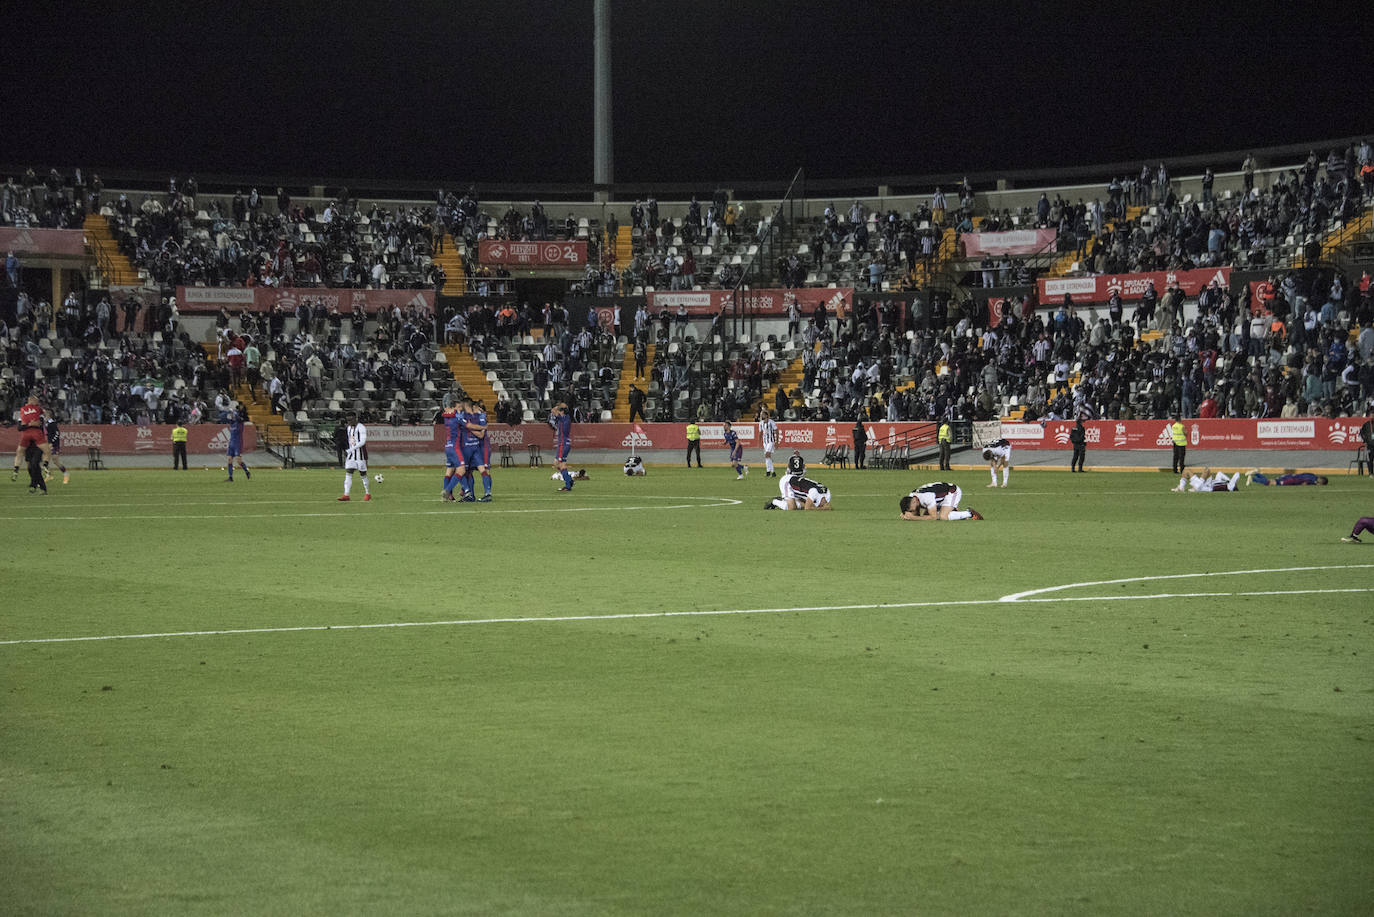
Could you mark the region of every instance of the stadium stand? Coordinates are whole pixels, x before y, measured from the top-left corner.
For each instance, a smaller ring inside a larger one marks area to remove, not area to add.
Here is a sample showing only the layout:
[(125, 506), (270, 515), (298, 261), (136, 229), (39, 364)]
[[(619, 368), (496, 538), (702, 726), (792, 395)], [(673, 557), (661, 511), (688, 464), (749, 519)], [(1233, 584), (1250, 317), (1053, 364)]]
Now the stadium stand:
[[(172, 180), (164, 192), (106, 190), (96, 176), (27, 173), (0, 186), (0, 225), (85, 229), (89, 246), (103, 252), (87, 286), (57, 307), (22, 290), (4, 327), (3, 406), (6, 417), (34, 385), (53, 398), (65, 420), (218, 420), (214, 400), (220, 389), (244, 402), (270, 437), (323, 437), (346, 409), (377, 423), (427, 423), (460, 391), (484, 399), (499, 420), (541, 422), (556, 401), (568, 401), (580, 421), (629, 420), (631, 384), (643, 392), (647, 420), (752, 419), (763, 405), (785, 419), (1031, 419), (1060, 417), (1275, 416), (1363, 413), (1374, 394), (1374, 318), (1367, 274), (1347, 254), (1370, 239), (1374, 176), (1369, 144), (1280, 167), (1176, 178), (1161, 164), (1094, 186), (1014, 192), (958, 186), (871, 207), (860, 199), (793, 215), (768, 202), (735, 200), (721, 188), (706, 198), (660, 204), (651, 196), (554, 220), (539, 201), (479, 203), (476, 192), (438, 191), (431, 200), (363, 203), (343, 189), (327, 197), (201, 192), (194, 179)], [(575, 328), (563, 304), (512, 301), (510, 275), (477, 262), (477, 243), (486, 240), (585, 240), (587, 268), (566, 284), (569, 293), (620, 297), (634, 317), (617, 334), (593, 321)], [(415, 304), (345, 317), (304, 300), (291, 312), (220, 314), (196, 341), (173, 299), (176, 286), (245, 286), (432, 290), (441, 296), (438, 316)], [(740, 323), (648, 310), (644, 293), (734, 288), (748, 271), (755, 286), (855, 288), (870, 294), (824, 324), (804, 314), (793, 331), (780, 316)], [(1130, 305), (1033, 302), (1034, 279), (1222, 266), (1266, 273), (1265, 283), (1206, 288), (1193, 298), (1169, 288)], [(1054, 243), (1040, 254), (982, 261), (964, 256), (965, 233), (1049, 229)], [(1007, 293), (1003, 321), (991, 327), (981, 287)], [(258, 367), (235, 374), (227, 354), (252, 346)]]

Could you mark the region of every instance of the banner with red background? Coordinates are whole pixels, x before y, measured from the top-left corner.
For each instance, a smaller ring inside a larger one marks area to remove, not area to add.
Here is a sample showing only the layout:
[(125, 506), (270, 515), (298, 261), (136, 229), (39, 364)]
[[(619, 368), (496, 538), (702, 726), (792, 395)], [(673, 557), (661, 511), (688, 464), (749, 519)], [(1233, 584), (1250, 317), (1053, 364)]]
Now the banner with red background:
[(480, 240), (478, 244), (478, 262), (485, 265), (564, 268), (571, 267), (584, 267), (587, 263), (587, 241), (538, 241)]
[(1123, 300), (1142, 299), (1149, 281), (1153, 281), (1156, 292), (1162, 297), (1170, 284), (1177, 284), (1187, 298), (1194, 298), (1214, 280), (1223, 288), (1229, 288), (1231, 267), (1185, 271), (1161, 271), (1131, 274), (1102, 275), (1070, 278), (1042, 278), (1037, 281), (1040, 300), (1046, 305), (1058, 304), (1064, 295), (1070, 295), (1076, 304), (1107, 302), (1112, 291), (1118, 291)]
[[(1241, 419), (1187, 419), (1183, 420), (1190, 447), (1213, 450), (1238, 449), (1327, 450), (1340, 451), (1356, 449), (1360, 444), (1358, 432), (1366, 417), (1347, 418)], [(1085, 421), (1087, 449), (1167, 449), (1173, 447), (1169, 420), (1142, 420), (1138, 421)], [(1070, 449), (1069, 435), (1075, 424), (1069, 421), (1047, 421), (1043, 423), (1001, 423), (1001, 435), (1018, 448), (1039, 449)]]
[(405, 307), (412, 305), (432, 310), (436, 301), (433, 289), (383, 290), (326, 288), (222, 287), (177, 286), (177, 308), (182, 314), (215, 313), (222, 307), (233, 313), (244, 311), (265, 312), (281, 305), (293, 312), (301, 300), (307, 300), (312, 304), (322, 302), (326, 309), (337, 307), (341, 313), (349, 314), (360, 303), (369, 314), (396, 306)]
[[(62, 425), (60, 442), (62, 453), (78, 461), (90, 447), (101, 449), (102, 455), (134, 455), (165, 453), (170, 462), (172, 425)], [(199, 424), (188, 427), (188, 454), (223, 454), (228, 446), (228, 427), (221, 424)], [(12, 454), (19, 444), (19, 432), (17, 427), (0, 428), (0, 452)], [(250, 423), (244, 426), (242, 445), (245, 454), (256, 449), (256, 431)]]

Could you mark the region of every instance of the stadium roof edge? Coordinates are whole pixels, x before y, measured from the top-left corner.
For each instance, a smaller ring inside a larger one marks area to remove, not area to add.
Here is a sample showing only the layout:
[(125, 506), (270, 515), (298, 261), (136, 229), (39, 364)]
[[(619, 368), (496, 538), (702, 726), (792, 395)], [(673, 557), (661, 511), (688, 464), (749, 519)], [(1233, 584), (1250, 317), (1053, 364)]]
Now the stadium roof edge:
[[(642, 194), (704, 193), (721, 186), (739, 193), (778, 194), (790, 180), (619, 182), (603, 187), (590, 182), (566, 184), (509, 181), (495, 182), (435, 178), (418, 180), (307, 178), (297, 176), (203, 173), (193, 169), (183, 174), (195, 175), (203, 190), (227, 193), (257, 187), (264, 196), (283, 186), (294, 195), (309, 193), (310, 188), (349, 189), (352, 196), (428, 199), (438, 187), (456, 191), (474, 184), (483, 199), (512, 199), (587, 200), (600, 191), (609, 191), (616, 200), (624, 201)], [(1054, 167), (841, 178), (806, 178), (806, 196), (854, 193), (865, 195), (880, 187), (895, 189), (929, 188), (953, 184), (966, 177), (978, 188), (1006, 180), (1014, 185), (1058, 183), (1078, 179), (1093, 182), (1115, 175), (1133, 176), (1143, 163), (1164, 162), (1173, 172), (1192, 167), (1201, 168), (1239, 162), (1252, 152), (1261, 166), (1273, 165), (1275, 160), (1304, 159), (1308, 152), (1341, 148), (1374, 135), (1374, 130), (1368, 134), (1291, 144), (1180, 156), (1154, 156), (1104, 163)], [(167, 171), (81, 166), (87, 176), (99, 174), (105, 186), (149, 190), (164, 189), (169, 175)], [(18, 176), (37, 165), (0, 165), (0, 176)], [(70, 175), (74, 165), (58, 170)]]

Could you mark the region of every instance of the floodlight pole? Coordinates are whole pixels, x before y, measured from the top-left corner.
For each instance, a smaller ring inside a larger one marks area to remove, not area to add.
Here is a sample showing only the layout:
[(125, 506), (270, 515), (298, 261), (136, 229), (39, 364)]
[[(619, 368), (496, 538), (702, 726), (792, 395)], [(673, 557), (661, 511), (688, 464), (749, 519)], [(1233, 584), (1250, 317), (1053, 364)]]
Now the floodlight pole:
[(610, 40), (610, 0), (594, 0), (593, 13), (594, 41), (594, 180), (597, 198), (604, 201), (609, 198), (609, 187), (613, 181), (611, 55)]

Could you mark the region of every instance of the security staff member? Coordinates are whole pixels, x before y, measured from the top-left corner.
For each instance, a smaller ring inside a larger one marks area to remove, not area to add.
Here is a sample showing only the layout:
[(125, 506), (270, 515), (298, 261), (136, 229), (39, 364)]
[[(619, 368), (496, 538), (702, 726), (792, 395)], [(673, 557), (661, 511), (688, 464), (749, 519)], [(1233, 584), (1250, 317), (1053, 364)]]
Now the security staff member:
[(864, 469), (866, 465), (866, 445), (868, 437), (861, 419), (855, 425), (852, 431), (854, 450), (854, 464), (856, 469)]
[(188, 431), (184, 424), (179, 422), (174, 428), (171, 434), (171, 439), (173, 451), (173, 470), (187, 470), (187, 449)]
[(687, 466), (691, 468), (693, 455), (695, 452), (698, 468), (702, 467), (701, 463), (700, 440), (700, 429), (695, 420), (688, 422), (686, 429), (687, 449)]
[(938, 429), (939, 461), (939, 470), (951, 470), (950, 460), (952, 443), (952, 429), (948, 421), (942, 421)]
[(1170, 428), (1173, 445), (1173, 472), (1182, 475), (1184, 471), (1187, 440), (1184, 426), (1179, 416), (1175, 414), (1170, 416), (1172, 422)]
[(1082, 419), (1078, 418), (1074, 428), (1070, 431), (1069, 438), (1073, 448), (1071, 463), (1071, 472), (1084, 472), (1084, 467), (1086, 440), (1086, 431)]

